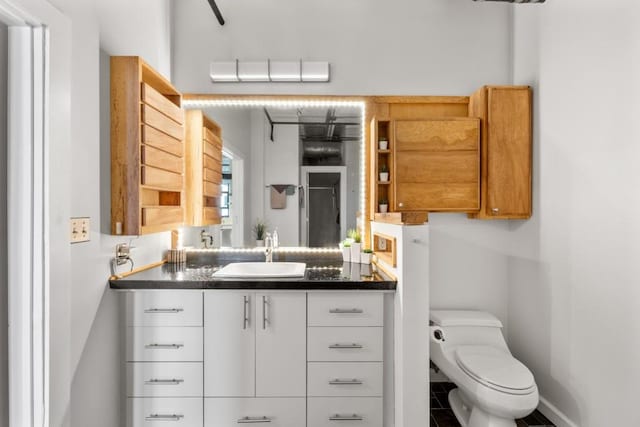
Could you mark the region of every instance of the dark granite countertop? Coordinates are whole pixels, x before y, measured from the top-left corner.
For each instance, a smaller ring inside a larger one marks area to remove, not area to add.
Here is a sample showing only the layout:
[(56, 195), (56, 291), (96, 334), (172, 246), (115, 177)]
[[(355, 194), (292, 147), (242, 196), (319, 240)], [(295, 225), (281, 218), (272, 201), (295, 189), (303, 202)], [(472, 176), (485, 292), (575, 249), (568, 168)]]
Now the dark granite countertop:
[[(254, 261), (253, 257), (221, 256), (203, 256), (202, 250), (187, 256), (187, 264), (166, 264), (122, 278), (110, 281), (110, 288), (120, 290), (185, 289), (259, 289), (282, 290), (374, 290), (387, 291), (396, 289), (396, 281), (387, 277), (383, 272), (377, 271), (373, 265), (350, 263), (343, 263), (339, 258), (327, 256), (308, 256), (301, 259), (297, 255), (295, 261), (308, 263), (304, 278), (265, 278), (255, 279), (219, 278), (212, 276), (215, 272), (230, 262)], [(291, 256), (281, 257), (280, 261), (294, 261)]]

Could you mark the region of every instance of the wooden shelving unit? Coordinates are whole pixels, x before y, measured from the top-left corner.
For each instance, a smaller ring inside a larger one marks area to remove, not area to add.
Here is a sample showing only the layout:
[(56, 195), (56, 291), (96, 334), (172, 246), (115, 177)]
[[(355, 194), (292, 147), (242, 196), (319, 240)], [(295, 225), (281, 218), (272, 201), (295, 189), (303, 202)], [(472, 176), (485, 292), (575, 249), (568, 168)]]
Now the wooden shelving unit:
[(111, 234), (138, 235), (170, 230), (184, 224), (184, 118), (181, 103), (182, 96), (166, 79), (137, 56), (116, 56), (111, 59)]
[(199, 226), (220, 224), (221, 220), (220, 211), (220, 201), (222, 177), (222, 149), (221, 128), (217, 123), (209, 118), (200, 110), (187, 110), (186, 115), (186, 166), (187, 170), (186, 181), (187, 196), (186, 215), (188, 225)]
[[(372, 182), (373, 186), (371, 193), (370, 207), (371, 219), (375, 219), (375, 215), (379, 212), (379, 203), (381, 199), (387, 200), (390, 207), (393, 194), (392, 182), (393, 170), (392, 127), (393, 123), (389, 120), (381, 120), (373, 119), (371, 125), (371, 151), (373, 154), (371, 157), (371, 168), (370, 172), (373, 176)], [(380, 181), (379, 176), (380, 169), (384, 164), (388, 167), (389, 179), (386, 181)], [(379, 150), (379, 141), (381, 137), (386, 137), (388, 144), (388, 148), (383, 150)]]

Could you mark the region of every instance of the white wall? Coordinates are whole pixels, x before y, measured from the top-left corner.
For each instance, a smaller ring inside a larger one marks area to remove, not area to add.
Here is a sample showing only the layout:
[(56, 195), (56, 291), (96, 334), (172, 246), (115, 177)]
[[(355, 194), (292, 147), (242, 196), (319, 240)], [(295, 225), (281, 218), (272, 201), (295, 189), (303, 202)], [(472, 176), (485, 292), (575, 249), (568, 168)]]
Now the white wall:
[(640, 82), (640, 3), (624, 0), (567, 0), (548, 2), (541, 7), (517, 7), (515, 14), (514, 82), (534, 86), (534, 216), (529, 222), (514, 225), (511, 230), (513, 243), (509, 265), (509, 338), (512, 349), (534, 372), (543, 397), (565, 414), (576, 426), (587, 427), (640, 425), (640, 414), (637, 409), (637, 393), (640, 382), (640, 289), (638, 285), (640, 250), (640, 191), (639, 146)]
[(7, 181), (7, 102), (7, 73), (8, 33), (6, 25), (0, 22), (0, 426), (4, 427), (8, 425), (8, 349), (7, 321), (8, 317), (7, 296), (8, 285), (7, 280)]
[[(299, 130), (298, 126), (282, 125), (274, 127), (274, 141), (270, 141), (270, 127), (264, 113), (260, 112), (258, 120), (262, 123), (264, 131), (262, 140), (254, 137), (253, 142), (261, 145), (264, 150), (262, 160), (264, 164), (263, 174), (260, 187), (265, 194), (262, 217), (267, 225), (267, 232), (273, 232), (277, 227), (280, 246), (300, 246), (299, 225), (299, 208), (298, 187), (300, 180)], [(270, 203), (271, 188), (266, 188), (266, 185), (281, 184), (296, 186), (294, 195), (286, 195), (286, 207), (282, 209), (272, 209)], [(272, 120), (277, 121), (297, 121), (297, 117), (277, 116), (272, 113)]]
[[(258, 218), (267, 223), (267, 232), (272, 232), (277, 226), (280, 246), (299, 246), (299, 224), (298, 191), (292, 196), (287, 196), (287, 204), (285, 209), (277, 210), (270, 208), (270, 190), (265, 186), (272, 184), (289, 184), (297, 186), (299, 182), (299, 135), (297, 126), (276, 126), (274, 130), (274, 141), (270, 141), (270, 127), (262, 109), (255, 109), (251, 113), (251, 184), (247, 192), (251, 194), (250, 203), (246, 212), (252, 227)], [(251, 246), (255, 245), (255, 235), (251, 229), (245, 238)], [(273, 120), (297, 120), (297, 117), (278, 117), (272, 113)]]
[[(507, 83), (509, 78), (509, 36), (508, 31), (509, 5), (480, 4), (467, 0), (399, 0), (392, 3), (382, 0), (335, 0), (302, 3), (298, 0), (270, 0), (258, 2), (247, 0), (221, 0), (217, 2), (227, 23), (222, 27), (218, 24), (207, 2), (199, 0), (182, 0), (174, 2), (173, 71), (176, 83), (184, 92), (249, 93), (298, 93), (363, 95), (372, 94), (425, 94), (466, 95), (488, 82)], [(332, 64), (332, 78), (330, 84), (212, 84), (208, 76), (210, 60), (244, 59), (327, 60)]]
[[(220, 0), (218, 4), (227, 22), (224, 27), (220, 27), (206, 2), (198, 0), (182, 0), (174, 3), (173, 40), (173, 74), (176, 85), (185, 92), (215, 93), (306, 94), (365, 95), (380, 94), (443, 95), (468, 95), (484, 84), (509, 84), (511, 80), (511, 5), (457, 0), (401, 0), (390, 3), (380, 0), (327, 1), (315, 3), (287, 0), (259, 2)], [(509, 247), (508, 225), (505, 221), (487, 222), (467, 220), (462, 214), (431, 215), (430, 287), (432, 308), (454, 307), (488, 309), (507, 324), (507, 259)], [(210, 60), (243, 59), (309, 59), (326, 60), (331, 63), (331, 82), (309, 84), (211, 83), (208, 74)], [(264, 195), (253, 193), (252, 200), (261, 201)]]

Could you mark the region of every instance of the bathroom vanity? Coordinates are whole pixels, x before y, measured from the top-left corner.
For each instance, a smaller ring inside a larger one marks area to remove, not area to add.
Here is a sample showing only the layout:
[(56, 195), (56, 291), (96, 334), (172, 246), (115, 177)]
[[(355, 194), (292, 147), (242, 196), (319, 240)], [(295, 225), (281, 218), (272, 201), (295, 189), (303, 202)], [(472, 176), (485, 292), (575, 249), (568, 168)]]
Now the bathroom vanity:
[(331, 261), (325, 256), (308, 263), (304, 277), (283, 279), (217, 279), (213, 273), (229, 262), (219, 258), (212, 264), (203, 264), (203, 250), (197, 263), (179, 269), (167, 264), (111, 282), (112, 288), (126, 291), (126, 341), (127, 427), (166, 425), (212, 427), (245, 424), (263, 424), (280, 427), (352, 425), (378, 427), (384, 426), (385, 393), (388, 402), (392, 402), (393, 386), (385, 383), (385, 377), (392, 376), (393, 351), (392, 304), (385, 303), (385, 293), (391, 300), (397, 283), (365, 265)]

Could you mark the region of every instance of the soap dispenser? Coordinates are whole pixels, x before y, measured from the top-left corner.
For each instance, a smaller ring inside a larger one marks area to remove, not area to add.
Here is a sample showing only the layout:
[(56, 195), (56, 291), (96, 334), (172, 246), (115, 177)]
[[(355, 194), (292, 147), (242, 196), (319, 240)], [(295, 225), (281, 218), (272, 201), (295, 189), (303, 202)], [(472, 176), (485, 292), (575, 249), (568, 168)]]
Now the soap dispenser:
[(273, 248), (278, 248), (279, 246), (279, 239), (278, 234), (277, 227), (276, 227), (273, 232), (272, 236)]

